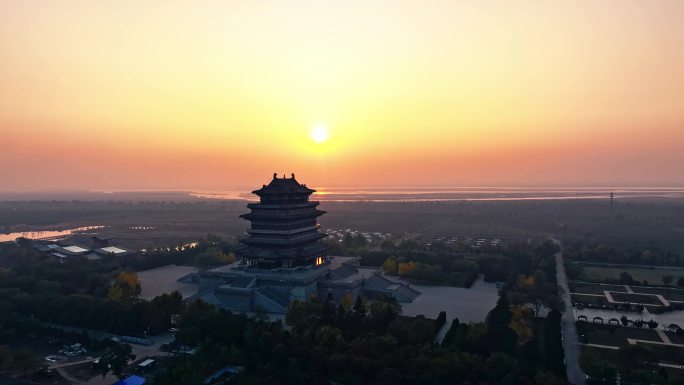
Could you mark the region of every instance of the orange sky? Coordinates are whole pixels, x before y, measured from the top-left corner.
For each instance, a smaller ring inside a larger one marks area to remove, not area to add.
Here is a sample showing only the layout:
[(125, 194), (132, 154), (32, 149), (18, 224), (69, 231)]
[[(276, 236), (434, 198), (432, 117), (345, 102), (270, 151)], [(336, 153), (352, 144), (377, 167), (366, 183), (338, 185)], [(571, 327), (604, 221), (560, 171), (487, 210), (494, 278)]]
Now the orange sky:
[[(298, 174), (299, 179), (311, 186), (662, 185), (684, 185), (684, 2), (680, 1), (347, 1), (21, 1), (0, 2), (0, 190), (149, 189), (216, 189), (257, 186), (268, 181), (273, 172)], [(310, 140), (309, 131), (317, 124), (328, 128), (330, 139), (320, 145)]]

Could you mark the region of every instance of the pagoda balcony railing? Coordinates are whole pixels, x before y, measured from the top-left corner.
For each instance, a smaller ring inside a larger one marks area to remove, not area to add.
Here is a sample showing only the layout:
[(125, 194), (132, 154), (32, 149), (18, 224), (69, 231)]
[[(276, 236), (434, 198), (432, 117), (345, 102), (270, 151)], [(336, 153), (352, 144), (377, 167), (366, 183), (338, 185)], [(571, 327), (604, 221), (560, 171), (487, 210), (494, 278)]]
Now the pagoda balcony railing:
[(255, 230), (295, 230), (299, 228), (310, 227), (318, 225), (315, 218), (307, 218), (303, 220), (291, 221), (284, 221), (254, 220), (251, 221), (251, 228)]
[(263, 202), (255, 203), (248, 203), (247, 207), (251, 209), (257, 208), (258, 209), (268, 209), (281, 210), (286, 207), (290, 211), (296, 212), (297, 211), (306, 210), (319, 205), (321, 203), (318, 201), (309, 201), (304, 203), (289, 203), (285, 202), (279, 203), (261, 203)]
[(247, 231), (250, 234), (259, 235), (257, 234), (284, 235), (292, 235), (304, 232), (312, 231), (318, 230), (320, 227), (319, 223), (314, 226), (310, 226), (291, 230), (282, 230), (260, 229), (251, 229)]
[(275, 245), (292, 246), (301, 243), (310, 242), (314, 242), (327, 236), (317, 232), (312, 232), (311, 233), (307, 233), (295, 237), (287, 238), (267, 238), (255, 236), (241, 241), (242, 243), (250, 245), (255, 245), (260, 244), (267, 245)]
[(325, 212), (321, 210), (275, 211), (268, 211), (254, 210), (254, 209), (249, 213), (240, 216), (251, 221), (259, 221), (263, 222), (268, 221), (281, 221), (285, 220), (292, 221), (305, 221), (309, 219), (318, 217), (324, 214)]

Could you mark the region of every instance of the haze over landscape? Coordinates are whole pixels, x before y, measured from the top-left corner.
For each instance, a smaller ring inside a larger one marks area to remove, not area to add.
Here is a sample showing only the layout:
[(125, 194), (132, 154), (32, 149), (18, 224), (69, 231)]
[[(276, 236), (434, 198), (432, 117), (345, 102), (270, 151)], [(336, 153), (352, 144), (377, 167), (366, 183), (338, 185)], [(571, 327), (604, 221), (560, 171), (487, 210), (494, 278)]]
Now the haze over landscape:
[(165, 2), (161, 5), (134, 1), (102, 2), (79, 1), (6, 1), (0, 7), (0, 191), (120, 190), (169, 189), (211, 191), (259, 186), (270, 174), (295, 172), (311, 186), (680, 186), (684, 177), (684, 70), (684, 29), (680, 26), (684, 5), (681, 1), (466, 2), (434, 1), (427, 8), (421, 1), (302, 2)]
[(343, 1), (323, 0), (120, 0), (0, 1), (0, 385), (652, 385), (684, 385), (684, 1), (678, 0), (393, 0)]

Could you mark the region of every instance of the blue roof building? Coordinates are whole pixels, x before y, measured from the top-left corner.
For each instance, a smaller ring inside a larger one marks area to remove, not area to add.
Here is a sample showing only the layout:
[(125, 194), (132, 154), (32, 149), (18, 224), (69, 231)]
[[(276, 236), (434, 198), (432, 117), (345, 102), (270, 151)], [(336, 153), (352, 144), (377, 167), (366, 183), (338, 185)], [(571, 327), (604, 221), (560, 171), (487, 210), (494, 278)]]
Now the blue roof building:
[(146, 379), (142, 377), (134, 375), (132, 375), (113, 384), (114, 385), (141, 385), (145, 383)]

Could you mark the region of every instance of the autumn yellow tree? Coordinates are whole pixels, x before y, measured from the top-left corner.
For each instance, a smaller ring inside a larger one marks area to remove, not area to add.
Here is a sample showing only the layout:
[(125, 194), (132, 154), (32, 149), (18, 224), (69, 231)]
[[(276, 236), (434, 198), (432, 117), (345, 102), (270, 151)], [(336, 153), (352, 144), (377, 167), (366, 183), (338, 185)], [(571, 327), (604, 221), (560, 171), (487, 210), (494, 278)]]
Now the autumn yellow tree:
[(523, 292), (526, 293), (531, 292), (535, 285), (535, 280), (534, 276), (518, 275), (517, 281), (517, 285), (516, 286), (518, 290)]
[(523, 305), (517, 305), (512, 308), (512, 315), (509, 327), (514, 331), (517, 336), (517, 341), (520, 346), (531, 340), (533, 334), (530, 322), (530, 319), (533, 314), (533, 311)]
[(116, 301), (121, 301), (129, 299), (133, 297), (138, 297), (141, 293), (141, 285), (137, 273), (132, 271), (123, 271), (119, 273), (110, 287), (108, 293), (109, 298)]
[(343, 298), (342, 299), (341, 303), (343, 307), (345, 310), (349, 310), (351, 307), (354, 301), (353, 296), (351, 292), (347, 292)]
[(410, 262), (405, 262), (399, 263), (398, 268), (398, 275), (402, 277), (410, 277), (416, 270), (418, 266), (417, 262), (412, 261), (408, 261)]
[(226, 256), (226, 263), (231, 264), (229, 263), (234, 263), (237, 259), (235, 254), (233, 252), (229, 252)]

